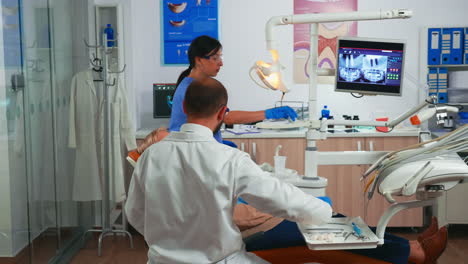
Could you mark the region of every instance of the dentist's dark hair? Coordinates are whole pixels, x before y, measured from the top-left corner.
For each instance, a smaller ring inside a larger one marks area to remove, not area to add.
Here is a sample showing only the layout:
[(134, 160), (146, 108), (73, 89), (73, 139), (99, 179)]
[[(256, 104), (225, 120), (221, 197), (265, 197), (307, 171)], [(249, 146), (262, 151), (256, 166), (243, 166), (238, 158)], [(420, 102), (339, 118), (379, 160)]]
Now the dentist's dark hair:
[(180, 74), (177, 81), (176, 90), (182, 80), (189, 75), (191, 71), (195, 66), (195, 57), (201, 57), (210, 56), (216, 54), (222, 47), (221, 43), (216, 39), (206, 35), (202, 35), (192, 40), (188, 50), (189, 67)]

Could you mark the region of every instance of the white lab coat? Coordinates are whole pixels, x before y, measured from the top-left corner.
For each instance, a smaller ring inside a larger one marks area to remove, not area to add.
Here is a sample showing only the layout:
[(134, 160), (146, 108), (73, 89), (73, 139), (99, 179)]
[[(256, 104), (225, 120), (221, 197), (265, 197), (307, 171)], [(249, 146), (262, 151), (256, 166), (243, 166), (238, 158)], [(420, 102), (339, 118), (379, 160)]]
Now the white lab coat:
[(144, 237), (149, 246), (148, 258), (150, 263), (266, 263), (265, 261), (245, 251), (240, 231), (233, 221), (233, 212), (238, 197), (242, 196), (249, 204), (263, 212), (294, 221), (317, 224), (330, 220), (332, 210), (328, 204), (310, 195), (304, 193), (293, 185), (281, 181), (262, 171), (250, 158), (246, 153), (219, 143), (213, 137), (212, 131), (206, 127), (194, 124), (184, 124), (179, 132), (173, 132), (164, 139), (148, 148), (142, 155), (137, 163), (130, 186), (125, 209), (129, 221)]
[[(69, 133), (69, 147), (76, 148), (73, 188), (73, 200), (80, 201), (102, 200), (103, 183), (104, 153), (104, 104), (102, 96), (104, 87), (103, 82), (94, 82), (91, 69), (77, 74), (73, 77), (71, 87)], [(117, 85), (108, 87), (108, 97), (110, 104), (110, 133), (109, 137), (110, 151), (109, 156), (111, 160), (110, 165), (110, 176), (109, 181), (111, 193), (110, 199), (119, 202), (126, 198), (125, 191), (123, 165), (125, 156), (122, 145), (128, 150), (136, 148), (136, 142), (129, 116), (126, 92), (117, 74), (109, 74), (107, 82), (112, 83), (115, 77)]]

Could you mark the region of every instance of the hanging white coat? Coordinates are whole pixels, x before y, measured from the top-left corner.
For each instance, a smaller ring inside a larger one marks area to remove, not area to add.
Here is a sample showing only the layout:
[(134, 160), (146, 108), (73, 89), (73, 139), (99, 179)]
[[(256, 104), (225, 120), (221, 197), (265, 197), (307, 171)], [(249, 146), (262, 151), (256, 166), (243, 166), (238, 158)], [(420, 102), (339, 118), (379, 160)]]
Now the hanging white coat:
[[(104, 178), (103, 171), (105, 162), (104, 157), (104, 102), (102, 97), (104, 86), (103, 82), (93, 82), (93, 75), (91, 70), (86, 70), (75, 75), (72, 80), (71, 86), (69, 132), (69, 147), (76, 149), (73, 183), (73, 201), (85, 201), (102, 200)], [(109, 175), (110, 199), (114, 201), (119, 202), (126, 198), (123, 169), (125, 150), (130, 150), (136, 148), (136, 142), (129, 116), (126, 91), (117, 74), (108, 74), (108, 80), (111, 84), (115, 78), (115, 85), (107, 87), (110, 106), (109, 116), (110, 120), (109, 135), (105, 135), (109, 141), (109, 157), (110, 161), (109, 165), (110, 171)]]

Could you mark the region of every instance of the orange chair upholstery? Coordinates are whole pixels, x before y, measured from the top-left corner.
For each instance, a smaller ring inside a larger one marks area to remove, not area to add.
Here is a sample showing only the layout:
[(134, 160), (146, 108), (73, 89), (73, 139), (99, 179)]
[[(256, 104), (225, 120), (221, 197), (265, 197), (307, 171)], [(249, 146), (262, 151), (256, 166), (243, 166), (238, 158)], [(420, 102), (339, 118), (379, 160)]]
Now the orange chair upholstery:
[(263, 259), (273, 264), (299, 264), (315, 262), (315, 263), (328, 264), (344, 264), (342, 263), (351, 264), (390, 264), (387, 262), (352, 253), (347, 251), (337, 250), (325, 250), (321, 251), (311, 250), (305, 246), (296, 246), (298, 247), (293, 247), (256, 251), (252, 252)]

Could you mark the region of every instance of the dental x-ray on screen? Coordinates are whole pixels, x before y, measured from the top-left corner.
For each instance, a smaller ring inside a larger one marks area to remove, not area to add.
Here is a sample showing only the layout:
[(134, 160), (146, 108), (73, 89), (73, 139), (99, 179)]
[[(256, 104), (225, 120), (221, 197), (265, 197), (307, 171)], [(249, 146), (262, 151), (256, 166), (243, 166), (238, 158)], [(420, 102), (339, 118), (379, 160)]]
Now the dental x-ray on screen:
[(342, 38), (338, 39), (337, 56), (336, 86), (335, 91), (347, 92), (364, 94), (401, 96), (405, 47), (405, 43), (400, 40), (370, 39), (361, 38)]

